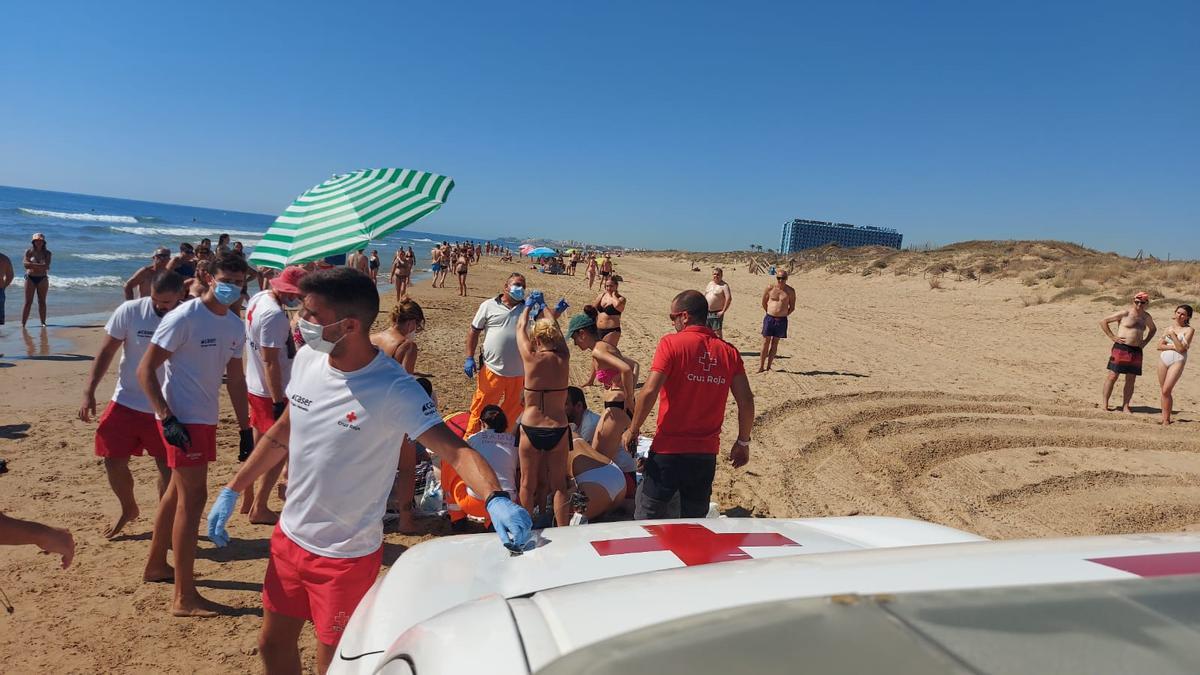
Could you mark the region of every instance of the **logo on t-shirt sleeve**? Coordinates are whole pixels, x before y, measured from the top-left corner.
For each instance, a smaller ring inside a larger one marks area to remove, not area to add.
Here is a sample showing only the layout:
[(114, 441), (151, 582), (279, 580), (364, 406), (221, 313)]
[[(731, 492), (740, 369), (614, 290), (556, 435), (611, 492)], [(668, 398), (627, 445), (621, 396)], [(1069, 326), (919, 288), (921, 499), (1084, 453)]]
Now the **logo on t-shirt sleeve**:
[(426, 417), (436, 415), (436, 407), (432, 400), (425, 402), (422, 408), (422, 415)]

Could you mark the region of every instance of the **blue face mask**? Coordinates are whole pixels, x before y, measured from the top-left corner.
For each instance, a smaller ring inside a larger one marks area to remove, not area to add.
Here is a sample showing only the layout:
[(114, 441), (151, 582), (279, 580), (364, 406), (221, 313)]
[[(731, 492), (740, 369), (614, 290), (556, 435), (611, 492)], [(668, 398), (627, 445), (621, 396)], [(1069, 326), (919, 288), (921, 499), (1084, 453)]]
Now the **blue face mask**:
[(525, 288), (520, 285), (513, 285), (509, 287), (508, 293), (511, 298), (516, 301), (523, 301), (525, 297)]
[(236, 302), (241, 298), (241, 287), (230, 283), (217, 281), (215, 287), (214, 293), (217, 301), (226, 306), (230, 306)]

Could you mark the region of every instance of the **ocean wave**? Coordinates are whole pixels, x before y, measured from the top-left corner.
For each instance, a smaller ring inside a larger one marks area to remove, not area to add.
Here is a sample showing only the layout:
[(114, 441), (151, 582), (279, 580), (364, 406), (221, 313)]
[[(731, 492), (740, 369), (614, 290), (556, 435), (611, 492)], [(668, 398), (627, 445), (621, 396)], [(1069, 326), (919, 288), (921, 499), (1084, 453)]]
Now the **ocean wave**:
[(21, 207), (16, 210), (26, 215), (48, 217), (55, 217), (60, 220), (87, 220), (101, 222), (138, 222), (137, 216), (117, 216), (98, 214), (82, 214), (70, 213), (70, 211), (48, 211), (40, 209), (28, 209)]
[(417, 238), (412, 240), (414, 242), (422, 242), (431, 243), (435, 242), (435, 240), (426, 238)]
[(150, 254), (144, 252), (142, 253), (74, 253), (70, 256), (81, 259), (95, 261), (110, 261), (131, 260), (149, 258)]
[(182, 227), (121, 227), (116, 226), (108, 228), (112, 231), (143, 236), (207, 237), (214, 239), (221, 233), (226, 233), (233, 237), (254, 237), (256, 241), (264, 233), (212, 228)]
[[(50, 275), (49, 281), (51, 288), (60, 289), (106, 287), (123, 287), (125, 280), (120, 277), (109, 275), (74, 277)], [(24, 285), (24, 277), (18, 277), (12, 282), (14, 287)]]

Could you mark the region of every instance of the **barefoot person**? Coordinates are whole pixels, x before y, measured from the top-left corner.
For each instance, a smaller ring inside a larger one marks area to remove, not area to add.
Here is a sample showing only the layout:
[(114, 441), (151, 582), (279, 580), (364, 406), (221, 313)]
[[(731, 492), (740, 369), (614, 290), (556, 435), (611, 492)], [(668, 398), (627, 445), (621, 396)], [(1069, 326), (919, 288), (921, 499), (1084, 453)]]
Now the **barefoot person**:
[(1157, 367), (1157, 371), (1161, 394), (1162, 425), (1170, 425), (1173, 403), (1173, 390), (1181, 375), (1186, 364), (1189, 347), (1194, 337), (1195, 330), (1189, 324), (1194, 310), (1190, 305), (1184, 304), (1176, 307), (1174, 314), (1174, 322), (1164, 333), (1159, 345), (1160, 353), (1160, 361)]
[(787, 337), (788, 317), (795, 311), (796, 297), (794, 288), (787, 284), (788, 274), (787, 270), (777, 270), (775, 275), (776, 282), (765, 289), (762, 298), (762, 306), (765, 313), (762, 326), (763, 345), (760, 354), (760, 366), (758, 372), (770, 370), (776, 357), (779, 340)]
[(44, 234), (38, 233), (33, 235), (30, 248), (25, 252), (23, 265), (26, 271), (25, 278), (25, 300), (22, 312), (22, 327), (26, 326), (35, 294), (37, 299), (40, 322), (42, 326), (46, 326), (46, 316), (47, 312), (46, 297), (49, 286), (48, 279), (52, 256), (46, 245), (46, 240)]
[[(286, 408), (286, 388), (291, 376), (292, 366), (296, 348), (291, 338), (290, 320), (284, 307), (297, 307), (300, 300), (298, 283), (307, 273), (302, 267), (289, 266), (277, 277), (271, 281), (268, 289), (255, 294), (246, 306), (245, 318), (246, 340), (245, 356), (250, 425), (256, 442), (267, 432)], [(278, 514), (269, 508), (270, 494), (283, 468), (281, 464), (265, 472), (256, 493), (252, 488), (247, 490), (243, 510), (249, 517), (250, 523), (272, 525), (278, 520)]]
[(377, 283), (378, 273), (380, 266), (379, 250), (373, 250), (368, 260), (368, 265), (372, 281)]
[(407, 297), (412, 268), (414, 263), (413, 258), (402, 250), (398, 250), (395, 254), (391, 271), (389, 276), (395, 288), (397, 302)]
[(677, 493), (680, 497), (680, 518), (704, 517), (708, 511), (728, 396), (731, 392), (737, 405), (738, 436), (730, 450), (730, 460), (735, 469), (749, 462), (749, 445), (754, 416), (753, 397), (741, 358), (736, 348), (717, 337), (706, 325), (708, 303), (699, 291), (683, 291), (672, 302), (669, 316), (675, 331), (661, 339), (655, 351), (649, 377), (638, 395), (633, 422), (625, 434), (624, 446), (635, 448), (641, 428), (658, 398), (659, 406), (656, 433), (644, 466), (644, 477), (638, 488), (635, 513), (636, 520), (670, 517), (671, 501)]
[[(1143, 346), (1151, 340), (1157, 331), (1155, 324), (1146, 309), (1149, 302), (1149, 295), (1145, 292), (1139, 292), (1134, 296), (1132, 306), (1108, 316), (1100, 322), (1101, 329), (1112, 342), (1107, 374), (1102, 389), (1102, 409), (1109, 410), (1109, 402), (1113, 388), (1119, 376), (1123, 374), (1125, 378), (1121, 409), (1127, 413), (1131, 413), (1130, 403), (1134, 390), (1136, 377), (1142, 375), (1143, 353)], [(1113, 333), (1109, 324), (1118, 323), (1117, 333)]]
[[(60, 556), (61, 568), (66, 569), (71, 565), (75, 551), (75, 544), (71, 533), (66, 529), (52, 527), (35, 521), (28, 521), (10, 517), (0, 511), (0, 545), (35, 545), (44, 553)], [(8, 612), (13, 612), (10, 605)]]
[(126, 300), (132, 300), (136, 297), (146, 298), (152, 294), (151, 281), (157, 274), (165, 270), (171, 258), (169, 249), (160, 247), (154, 253), (151, 264), (141, 268), (128, 279), (124, 286), (124, 295)]
[(293, 377), (288, 387), (290, 407), (262, 439), (235, 478), (221, 490), (208, 515), (209, 538), (221, 547), (230, 541), (225, 526), (233, 512), (239, 492), (286, 457), (289, 465), (288, 497), (272, 538), (262, 594), (264, 613), (258, 648), (267, 673), (300, 673), (298, 639), (306, 621), (313, 621), (317, 638), (317, 672), (325, 673), (349, 617), (378, 576), (382, 561), (383, 517), (401, 442), (405, 435), (419, 440), (453, 468), (472, 490), (486, 498), (486, 507), (503, 545), (520, 549), (529, 540), (531, 525), (529, 515), (505, 494), (488, 464), (442, 423), (434, 404), (411, 375), (372, 345), (368, 334), (379, 308), (379, 296), (370, 278), (344, 268), (310, 273), (299, 285), (304, 298), (299, 320), (307, 345), (297, 353)]
[[(516, 335), (525, 376), (524, 384), (525, 406), (517, 427), (518, 449), (520, 461), (520, 502), (527, 510), (543, 509), (548, 495), (553, 494), (553, 510), (557, 525), (564, 526), (570, 523), (567, 458), (571, 436), (565, 412), (566, 394), (569, 377), (569, 355), (564, 337), (557, 323), (541, 301), (539, 292), (530, 296), (520, 314), (516, 329)], [(529, 329), (531, 314), (542, 314), (534, 321), (531, 335)]]
[[(177, 616), (216, 616), (220, 607), (202, 597), (195, 588), (194, 567), (199, 520), (207, 498), (207, 464), (216, 460), (216, 431), (219, 413), (218, 395), (223, 374), (240, 431), (240, 453), (245, 454), (254, 448), (248, 416), (247, 394), (242, 359), (245, 334), (241, 319), (229, 308), (241, 298), (241, 287), (251, 270), (243, 257), (229, 253), (220, 255), (210, 265), (198, 271), (208, 288), (202, 297), (185, 303), (165, 316), (156, 331), (137, 371), (139, 382), (157, 416), (172, 477), (158, 508), (144, 580), (153, 581), (175, 580), (171, 612)], [(174, 551), (174, 570), (167, 563), (167, 549)], [(165, 364), (165, 377), (160, 385), (158, 369)]]
[[(516, 334), (518, 319), (522, 311), (525, 298), (525, 277), (518, 273), (511, 273), (501, 293), (481, 303), (473, 319), (466, 338), (466, 354), (463, 371), (469, 377), (475, 377), (478, 372), (476, 390), (472, 400), (466, 434), (472, 434), (480, 429), (479, 417), (484, 407), (491, 404), (500, 406), (508, 419), (515, 420), (522, 410), (521, 395), (524, 384), (524, 372)], [(481, 332), (485, 332), (482, 353), (482, 364), (477, 363), (475, 356)]]
[(466, 298), (467, 292), (467, 278), (470, 261), (470, 257), (467, 251), (471, 249), (463, 249), (458, 252), (454, 264), (454, 268), (458, 281), (458, 294)]
[(5, 325), (5, 302), (6, 290), (13, 280), (15, 275), (11, 259), (2, 253), (0, 253), (0, 326)]
[(712, 273), (712, 278), (705, 290), (705, 295), (709, 308), (707, 326), (714, 331), (718, 338), (723, 338), (723, 319), (726, 312), (732, 304), (732, 294), (730, 286), (723, 279), (723, 268), (715, 267)]
[(118, 377), (112, 397), (100, 418), (94, 441), (94, 454), (102, 458), (110, 487), (119, 502), (120, 514), (103, 534), (109, 540), (119, 535), (125, 525), (138, 517), (140, 513), (134, 494), (134, 480), (129, 468), (130, 456), (148, 454), (154, 458), (158, 471), (157, 493), (161, 500), (170, 479), (165, 449), (151, 405), (137, 380), (137, 369), (163, 317), (179, 305), (185, 294), (183, 278), (172, 272), (162, 271), (153, 278), (148, 296), (123, 303), (113, 313), (105, 325), (105, 338), (95, 358), (86, 384), (78, 417), (86, 423), (96, 416), (95, 392), (118, 349), (122, 351), (118, 369)]

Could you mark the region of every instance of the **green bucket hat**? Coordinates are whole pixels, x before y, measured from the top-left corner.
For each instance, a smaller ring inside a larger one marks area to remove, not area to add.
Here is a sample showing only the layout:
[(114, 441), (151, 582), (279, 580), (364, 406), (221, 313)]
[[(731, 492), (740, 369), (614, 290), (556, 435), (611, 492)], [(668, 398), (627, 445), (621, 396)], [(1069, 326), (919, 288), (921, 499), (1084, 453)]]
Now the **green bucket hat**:
[(568, 329), (566, 333), (566, 339), (570, 340), (577, 331), (595, 325), (594, 319), (585, 314), (578, 314), (572, 317), (568, 325)]

